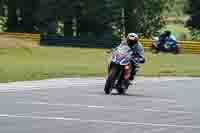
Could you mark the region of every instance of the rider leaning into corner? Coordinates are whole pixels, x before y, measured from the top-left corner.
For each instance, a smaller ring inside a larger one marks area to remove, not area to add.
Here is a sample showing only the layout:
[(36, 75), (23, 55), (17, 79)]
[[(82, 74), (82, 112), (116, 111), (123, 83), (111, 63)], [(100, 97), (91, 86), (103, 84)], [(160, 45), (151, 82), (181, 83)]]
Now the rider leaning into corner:
[(139, 38), (137, 34), (135, 33), (130, 33), (128, 34), (126, 39), (122, 41), (120, 45), (127, 45), (132, 49), (133, 53), (132, 58), (134, 59), (131, 62), (133, 68), (131, 74), (130, 80), (134, 80), (134, 78), (136, 74), (139, 69), (139, 64), (141, 64), (145, 63), (144, 49), (142, 45), (139, 41)]

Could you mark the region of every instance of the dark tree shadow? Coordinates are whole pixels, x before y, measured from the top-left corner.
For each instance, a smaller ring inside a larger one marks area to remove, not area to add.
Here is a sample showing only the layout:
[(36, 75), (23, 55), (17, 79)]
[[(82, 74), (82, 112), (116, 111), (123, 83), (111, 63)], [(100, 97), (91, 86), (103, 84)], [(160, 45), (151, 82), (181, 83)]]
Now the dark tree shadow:
[(67, 47), (84, 48), (112, 48), (120, 44), (120, 40), (118, 39), (111, 39), (95, 38), (96, 39), (90, 38), (79, 38), (71, 37), (55, 36), (44, 36), (46, 37), (41, 37), (40, 43), (42, 47), (43, 46), (63, 47)]
[[(142, 94), (134, 93), (136, 94), (132, 93), (133, 94), (126, 92), (128, 93), (123, 94), (123, 95), (116, 92), (115, 94), (114, 92), (110, 94), (112, 96), (121, 96), (134, 97), (141, 97), (145, 98), (143, 97), (148, 98), (152, 98), (153, 96)], [(101, 92), (100, 92), (94, 94), (101, 95), (106, 95), (103, 91)], [(109, 96), (109, 95), (108, 95), (108, 96)]]

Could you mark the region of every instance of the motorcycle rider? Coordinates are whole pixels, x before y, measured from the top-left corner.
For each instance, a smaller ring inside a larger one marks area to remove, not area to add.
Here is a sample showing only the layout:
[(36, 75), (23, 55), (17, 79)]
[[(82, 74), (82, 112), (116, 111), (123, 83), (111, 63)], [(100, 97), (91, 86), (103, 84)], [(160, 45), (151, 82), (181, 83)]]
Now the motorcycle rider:
[(126, 36), (128, 37), (123, 41), (122, 41), (120, 45), (127, 45), (132, 49), (133, 53), (132, 58), (134, 59), (131, 62), (133, 68), (131, 74), (130, 80), (133, 80), (136, 74), (139, 69), (139, 64), (141, 64), (145, 63), (144, 49), (142, 45), (139, 41), (139, 38), (137, 34), (135, 33), (130, 33)]
[(177, 43), (176, 38), (174, 35), (172, 35), (171, 31), (167, 30), (168, 31), (165, 31), (159, 36), (158, 45), (157, 44), (158, 48), (161, 48), (159, 49), (164, 50), (176, 48)]

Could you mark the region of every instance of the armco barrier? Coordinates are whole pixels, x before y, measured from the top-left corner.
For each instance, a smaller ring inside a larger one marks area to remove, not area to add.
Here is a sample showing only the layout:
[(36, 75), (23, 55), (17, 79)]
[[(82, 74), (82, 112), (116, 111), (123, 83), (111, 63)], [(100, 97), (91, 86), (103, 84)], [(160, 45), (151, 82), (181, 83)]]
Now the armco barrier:
[(12, 38), (15, 38), (27, 40), (35, 41), (39, 43), (41, 38), (40, 39), (40, 34), (36, 34), (26, 33), (16, 33), (4, 32), (0, 32), (0, 36), (4, 36)]
[[(101, 39), (94, 40), (82, 38), (64, 37), (59, 37), (57, 36), (41, 38), (40, 34), (22, 33), (16, 33), (4, 32), (0, 32), (0, 36), (4, 36), (13, 38), (17, 38), (27, 40), (35, 41), (39, 43), (50, 45), (59, 45), (72, 46), (89, 47), (93, 47), (110, 48), (115, 46), (121, 41), (117, 41)], [(200, 54), (200, 42), (188, 41), (178, 41), (179, 46), (180, 44), (181, 49), (181, 53), (196, 54)], [(152, 45), (153, 41), (149, 39), (142, 39), (140, 40), (144, 46), (145, 50), (150, 50), (150, 49)], [(72, 45), (69, 45), (70, 44)]]

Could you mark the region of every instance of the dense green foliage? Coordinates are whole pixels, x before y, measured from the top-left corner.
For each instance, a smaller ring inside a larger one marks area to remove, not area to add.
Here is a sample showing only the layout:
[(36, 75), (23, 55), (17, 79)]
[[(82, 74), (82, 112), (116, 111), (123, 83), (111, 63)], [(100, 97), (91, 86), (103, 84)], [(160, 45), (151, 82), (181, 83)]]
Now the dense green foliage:
[(59, 24), (62, 23), (63, 27), (61, 26), (63, 33), (67, 36), (72, 36), (76, 30), (76, 36), (101, 36), (106, 34), (104, 33), (113, 33), (113, 31), (117, 31), (121, 33), (124, 26), (126, 32), (136, 32), (146, 34), (148, 35), (158, 30), (164, 26), (164, 21), (162, 17), (163, 10), (168, 10), (171, 4), (174, 0), (115, 0), (52, 0), (0, 0), (0, 15), (2, 15), (5, 10), (5, 6), (8, 13), (5, 15), (8, 19), (7, 23), (7, 27), (8, 31), (27, 32), (39, 32), (51, 34), (56, 34), (58, 30)]
[(186, 9), (188, 5), (188, 0), (174, 0), (174, 2), (173, 3), (169, 3), (168, 6), (169, 7), (167, 11), (166, 9), (163, 14), (166, 16), (173, 17), (181, 17), (186, 15), (185, 12)]
[(200, 7), (200, 1), (198, 0), (188, 0), (188, 6), (187, 10), (186, 10), (189, 15), (190, 13), (190, 18), (187, 22), (187, 27), (189, 27), (191, 29), (192, 33), (192, 35), (193, 39), (198, 40), (200, 40), (200, 9), (199, 11)]

